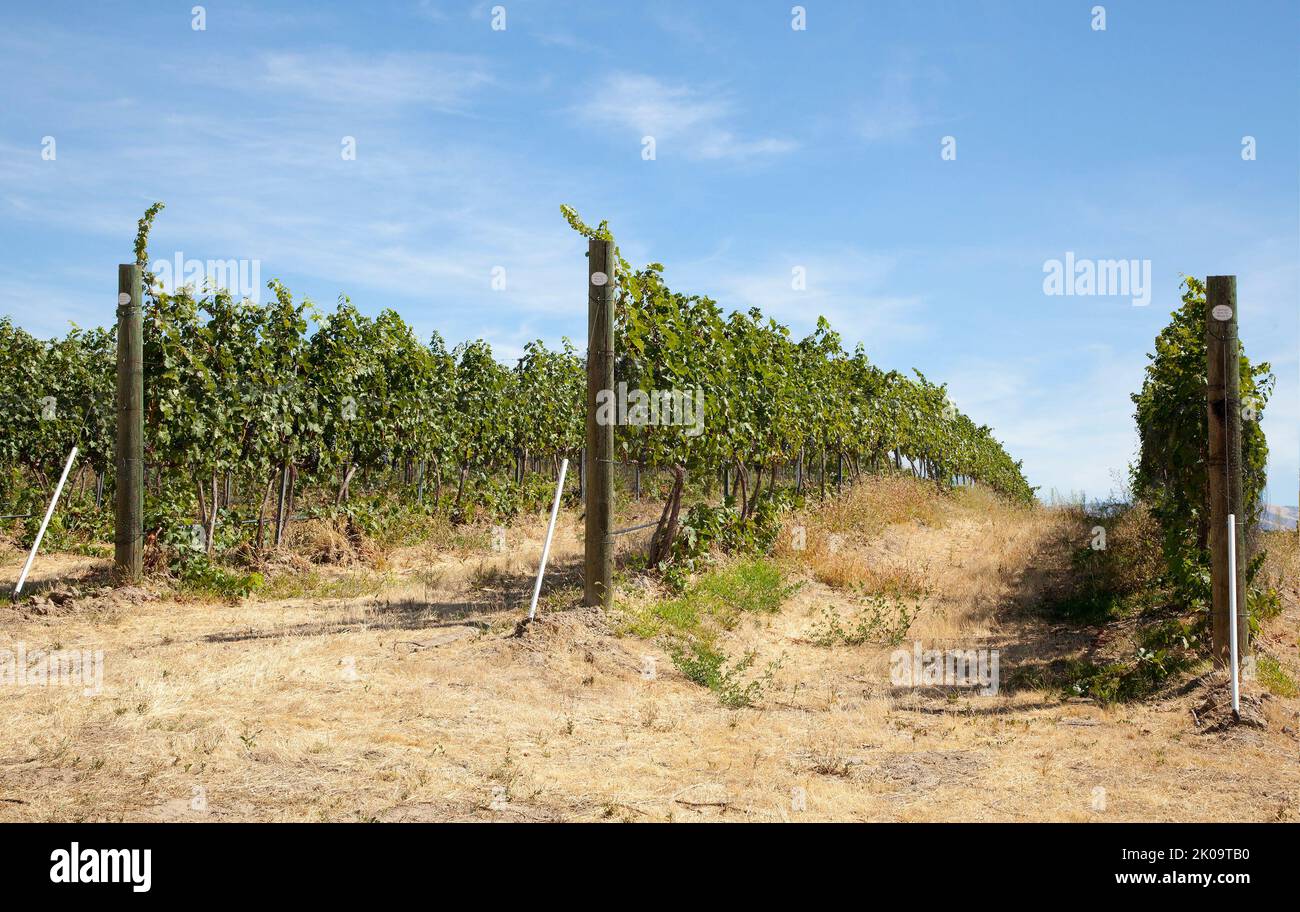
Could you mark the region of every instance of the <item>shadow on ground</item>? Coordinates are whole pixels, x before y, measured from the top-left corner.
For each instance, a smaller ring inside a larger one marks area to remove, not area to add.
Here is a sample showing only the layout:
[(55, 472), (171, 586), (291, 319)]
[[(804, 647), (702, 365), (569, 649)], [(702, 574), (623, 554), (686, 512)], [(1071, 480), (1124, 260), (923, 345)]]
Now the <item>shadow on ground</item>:
[[(508, 611), (526, 613), (536, 578), (530, 573), (503, 574), (492, 578), (492, 584), (462, 600), (444, 601), (415, 596), (402, 596), (388, 600), (380, 596), (361, 606), (345, 603), (338, 607), (352, 612), (361, 607), (364, 612), (362, 617), (343, 620), (312, 622), (274, 627), (212, 633), (201, 638), (202, 642), (226, 643), (292, 637), (311, 637), (342, 633), (381, 630), (415, 630), (470, 626), (485, 630), (492, 625), (478, 618)], [(542, 598), (582, 584), (582, 567), (577, 561), (549, 568), (542, 590)]]

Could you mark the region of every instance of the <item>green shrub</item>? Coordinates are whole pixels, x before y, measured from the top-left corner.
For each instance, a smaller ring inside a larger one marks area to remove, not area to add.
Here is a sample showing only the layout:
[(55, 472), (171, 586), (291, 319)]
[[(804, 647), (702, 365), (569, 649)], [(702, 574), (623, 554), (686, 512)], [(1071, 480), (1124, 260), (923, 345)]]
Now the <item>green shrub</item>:
[(785, 582), (783, 573), (777, 566), (761, 558), (751, 558), (714, 570), (703, 576), (678, 597), (659, 601), (633, 613), (624, 626), (625, 631), (647, 638), (663, 633), (693, 634), (705, 629), (733, 629), (746, 614), (774, 614), (799, 587)]
[(903, 641), (922, 608), (921, 603), (907, 601), (901, 598), (867, 594), (863, 596), (860, 604), (856, 605), (847, 619), (842, 619), (835, 606), (825, 606), (821, 620), (814, 627), (809, 639), (815, 645), (827, 647), (841, 645), (855, 646), (870, 643), (888, 646), (897, 645)]
[(788, 508), (802, 500), (796, 494), (782, 490), (762, 495), (750, 516), (745, 519), (731, 505), (715, 506), (705, 503), (692, 505), (680, 522), (677, 536), (674, 541), (671, 559), (663, 569), (664, 580), (672, 587), (682, 589), (690, 575), (702, 568), (715, 548), (725, 554), (758, 556), (770, 553), (781, 530), (781, 514)]
[(725, 627), (733, 626), (740, 616), (748, 613), (769, 614), (779, 611), (786, 600), (799, 586), (785, 584), (782, 571), (775, 565), (763, 559), (747, 559), (717, 572), (708, 574), (698, 583), (693, 593), (694, 599), (705, 606), (708, 613), (720, 619)]
[(1126, 702), (1147, 697), (1158, 691), (1169, 679), (1189, 669), (1195, 662), (1196, 656), (1189, 650), (1165, 649), (1150, 649), (1139, 646), (1132, 660), (1101, 665), (1086, 661), (1075, 661), (1068, 664), (1065, 673), (1065, 691), (1068, 696), (1088, 696), (1103, 704)]
[(225, 568), (212, 562), (202, 555), (196, 555), (183, 560), (180, 569), (179, 578), (181, 590), (192, 595), (234, 602), (244, 598), (264, 585), (264, 577), (259, 573), (245, 573)]
[(719, 649), (698, 641), (671, 645), (670, 652), (674, 665), (689, 680), (714, 692), (722, 706), (733, 709), (749, 707), (760, 701), (781, 665), (782, 659), (771, 661), (757, 677), (745, 681), (745, 675), (754, 663), (757, 654), (749, 652), (731, 664), (726, 654)]

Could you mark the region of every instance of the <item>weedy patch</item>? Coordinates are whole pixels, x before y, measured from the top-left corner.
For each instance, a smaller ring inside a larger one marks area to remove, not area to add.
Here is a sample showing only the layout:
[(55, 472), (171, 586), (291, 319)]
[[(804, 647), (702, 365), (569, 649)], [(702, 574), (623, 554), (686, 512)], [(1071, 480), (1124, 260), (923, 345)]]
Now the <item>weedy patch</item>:
[(783, 661), (783, 657), (769, 662), (758, 676), (746, 680), (746, 674), (756, 661), (756, 652), (748, 652), (733, 662), (720, 648), (706, 643), (694, 641), (683, 644), (679, 643), (670, 646), (669, 651), (675, 667), (688, 679), (714, 692), (722, 706), (731, 709), (750, 707), (759, 702), (770, 686)]
[(824, 606), (822, 617), (808, 634), (808, 641), (822, 647), (842, 646), (856, 646), (870, 643), (887, 646), (895, 646), (902, 642), (922, 609), (921, 603), (897, 597), (890, 598), (882, 595), (864, 595), (861, 602), (852, 607), (844, 617), (835, 606)]
[(1256, 660), (1256, 672), (1258, 681), (1270, 692), (1276, 696), (1285, 697), (1293, 697), (1300, 696), (1300, 687), (1276, 658), (1264, 653), (1258, 653)]
[(179, 587), (181, 594), (201, 600), (212, 600), (228, 602), (237, 602), (249, 596), (264, 585), (265, 579), (261, 573), (254, 572), (250, 573), (229, 569), (200, 556), (187, 561), (180, 570)]
[(733, 661), (717, 643), (720, 634), (733, 629), (747, 616), (772, 615), (799, 587), (787, 583), (780, 568), (766, 559), (753, 558), (718, 567), (699, 578), (679, 597), (624, 608), (617, 632), (648, 639), (662, 636), (675, 667), (690, 680), (713, 691), (724, 706), (737, 709), (758, 703), (780, 666), (781, 659), (768, 663), (760, 674), (750, 678), (749, 673), (757, 658), (750, 652)]
[(1143, 699), (1156, 693), (1172, 678), (1190, 670), (1196, 663), (1183, 656), (1173, 655), (1164, 650), (1150, 651), (1139, 649), (1133, 659), (1101, 665), (1085, 661), (1077, 661), (1068, 663), (1065, 674), (1067, 685), (1064, 689), (1067, 696), (1089, 696), (1104, 705)]
[(774, 614), (799, 588), (798, 584), (788, 584), (781, 569), (769, 561), (755, 557), (714, 569), (701, 577), (681, 596), (625, 609), (622, 621), (617, 627), (618, 631), (645, 638), (652, 638), (661, 634), (698, 635), (706, 630), (732, 630), (747, 615)]
[(1144, 506), (1112, 507), (1093, 514), (1078, 510), (1068, 586), (1046, 605), (1048, 610), (1067, 620), (1100, 625), (1112, 619), (1142, 615), (1163, 605), (1168, 595), (1162, 582), (1163, 566), (1159, 543), (1160, 529)]
[(718, 572), (708, 574), (700, 581), (691, 594), (693, 599), (725, 628), (730, 630), (745, 614), (771, 614), (777, 612), (788, 598), (798, 590), (798, 584), (786, 584), (781, 570), (767, 560), (752, 559), (739, 562)]
[(1105, 704), (1124, 702), (1146, 698), (1161, 690), (1166, 684), (1196, 667), (1204, 661), (1200, 653), (1204, 638), (1203, 619), (1167, 619), (1141, 628), (1135, 638), (1134, 651), (1127, 659), (1104, 663), (1077, 660), (1066, 663), (1062, 676), (1063, 690), (1067, 696), (1086, 696)]
[(930, 594), (932, 574), (928, 566), (920, 564), (882, 564), (862, 556), (832, 555), (817, 552), (809, 560), (816, 581), (836, 589), (845, 589), (880, 595), (924, 597)]

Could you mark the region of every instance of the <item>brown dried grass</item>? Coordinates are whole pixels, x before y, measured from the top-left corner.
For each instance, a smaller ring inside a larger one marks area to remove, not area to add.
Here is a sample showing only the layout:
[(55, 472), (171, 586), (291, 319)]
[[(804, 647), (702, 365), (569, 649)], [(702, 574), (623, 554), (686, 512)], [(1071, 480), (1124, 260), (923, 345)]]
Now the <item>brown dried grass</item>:
[[(896, 692), (888, 684), (889, 650), (870, 646), (826, 649), (809, 645), (804, 635), (824, 606), (844, 603), (840, 590), (817, 581), (803, 554), (779, 558), (807, 583), (780, 613), (747, 619), (720, 640), (732, 656), (753, 649), (760, 663), (785, 656), (772, 688), (758, 709), (725, 710), (711, 693), (681, 678), (656, 642), (612, 635), (600, 611), (576, 607), (572, 585), (549, 589), (538, 621), (514, 637), (545, 526), (536, 515), (513, 527), (505, 554), (474, 546), (395, 550), (371, 594), (250, 600), (230, 607), (143, 600), (107, 615), (84, 611), (41, 617), (0, 607), (0, 644), (87, 646), (105, 650), (105, 692), (91, 699), (61, 687), (14, 688), (0, 695), (0, 819), (17, 820), (1288, 820), (1300, 815), (1295, 726), (1300, 700), (1265, 700), (1270, 729), (1198, 734), (1186, 708), (1197, 696), (1106, 709), (1030, 689), (987, 697)], [(976, 492), (933, 497), (890, 480), (884, 492), (853, 491), (857, 503), (880, 514), (856, 516), (839, 505), (824, 527), (853, 533), (840, 554), (866, 567), (926, 567), (931, 591), (912, 635), (928, 644), (986, 642), (1004, 649), (1003, 671), (1073, 648), (1034, 612), (1047, 574), (1067, 559), (1080, 531), (1063, 511), (1011, 509)], [(566, 513), (553, 549), (553, 580), (563, 580), (581, 555), (580, 522)], [(38, 582), (85, 565), (87, 559), (45, 556), (37, 567)], [(1291, 597), (1273, 632), (1294, 645), (1297, 606)], [(621, 598), (658, 598), (654, 588), (623, 583)], [(1104, 810), (1091, 805), (1096, 788), (1107, 790)]]

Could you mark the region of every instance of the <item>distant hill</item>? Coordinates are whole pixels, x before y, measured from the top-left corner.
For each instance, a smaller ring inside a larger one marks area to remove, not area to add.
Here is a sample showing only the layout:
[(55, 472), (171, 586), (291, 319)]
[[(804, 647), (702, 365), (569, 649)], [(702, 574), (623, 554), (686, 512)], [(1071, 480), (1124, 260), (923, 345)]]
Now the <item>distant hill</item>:
[(1270, 505), (1265, 506), (1261, 519), (1261, 528), (1267, 531), (1292, 530), (1296, 529), (1299, 510), (1294, 506)]

